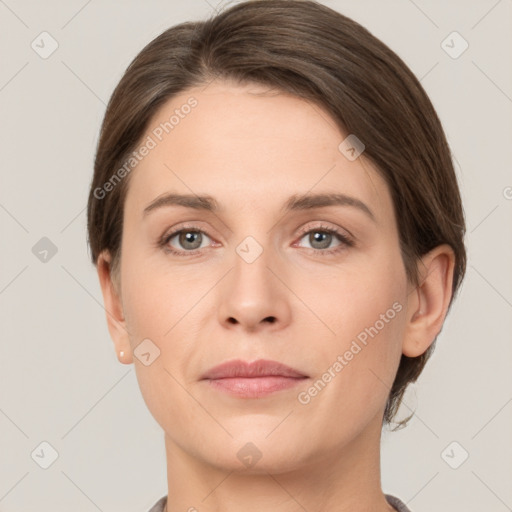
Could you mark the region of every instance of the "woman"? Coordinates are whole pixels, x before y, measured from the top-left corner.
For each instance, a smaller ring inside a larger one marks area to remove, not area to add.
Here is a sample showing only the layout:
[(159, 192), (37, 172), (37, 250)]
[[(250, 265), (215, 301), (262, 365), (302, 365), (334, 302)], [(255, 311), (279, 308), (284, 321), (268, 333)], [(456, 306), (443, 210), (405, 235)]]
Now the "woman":
[(314, 1), (262, 0), (239, 3), (204, 22), (186, 23), (168, 29), (144, 48), (127, 69), (110, 100), (102, 127), (88, 203), (88, 226), (92, 260), (97, 267), (107, 313), (108, 327), (121, 363), (134, 365), (145, 404), (165, 433), (168, 492), (150, 512), (201, 511), (376, 511), (409, 510), (401, 500), (382, 491), (380, 476), (380, 437), (383, 424), (391, 424), (408, 384), (416, 380), (429, 357), (465, 272), (464, 215), (450, 153), (441, 124), (421, 84), (398, 56), (357, 23)]

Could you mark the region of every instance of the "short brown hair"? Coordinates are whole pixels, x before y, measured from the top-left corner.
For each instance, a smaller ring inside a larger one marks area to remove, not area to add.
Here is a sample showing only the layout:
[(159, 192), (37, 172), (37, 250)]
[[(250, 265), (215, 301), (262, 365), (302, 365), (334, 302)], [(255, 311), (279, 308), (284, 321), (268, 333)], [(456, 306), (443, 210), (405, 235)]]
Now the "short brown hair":
[[(88, 240), (94, 265), (102, 249), (110, 251), (112, 272), (115, 277), (119, 268), (124, 204), (130, 174), (102, 198), (96, 193), (123, 164), (140, 141), (152, 117), (166, 101), (189, 88), (205, 84), (215, 78), (234, 80), (241, 84), (255, 82), (297, 96), (320, 106), (328, 111), (342, 131), (356, 135), (365, 145), (364, 156), (373, 162), (389, 187), (397, 220), (402, 256), (408, 280), (418, 286), (418, 259), (438, 245), (449, 244), (456, 256), (449, 310), (465, 273), (466, 263), (464, 213), (448, 144), (439, 119), (424, 89), (403, 61), (383, 43), (358, 23), (327, 7), (311, 0), (251, 0), (234, 5), (203, 22), (187, 22), (171, 27), (148, 44), (130, 64), (112, 95), (103, 122), (95, 159), (94, 170), (88, 201)], [(410, 358), (403, 355), (386, 406), (383, 421), (389, 424), (397, 412), (407, 386), (418, 378), (435, 345), (435, 340), (427, 351), (418, 357)]]

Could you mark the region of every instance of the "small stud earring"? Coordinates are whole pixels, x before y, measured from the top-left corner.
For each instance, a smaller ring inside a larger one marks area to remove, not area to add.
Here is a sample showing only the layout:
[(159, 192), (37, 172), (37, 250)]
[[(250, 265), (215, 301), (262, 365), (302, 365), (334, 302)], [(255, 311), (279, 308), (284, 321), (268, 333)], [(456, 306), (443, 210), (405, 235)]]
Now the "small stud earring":
[(120, 351), (120, 357), (123, 358), (124, 356), (124, 351)]

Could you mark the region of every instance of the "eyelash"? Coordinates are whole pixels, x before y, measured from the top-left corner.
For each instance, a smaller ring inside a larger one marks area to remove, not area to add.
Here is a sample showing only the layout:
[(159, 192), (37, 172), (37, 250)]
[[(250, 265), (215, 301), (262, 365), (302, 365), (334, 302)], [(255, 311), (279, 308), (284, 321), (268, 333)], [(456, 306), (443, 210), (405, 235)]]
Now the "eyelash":
[[(308, 249), (320, 255), (332, 255), (341, 251), (349, 247), (355, 246), (355, 242), (349, 237), (335, 228), (331, 228), (324, 226), (318, 226), (311, 228), (308, 226), (299, 233), (300, 239), (312, 232), (318, 232), (327, 233), (335, 236), (342, 244), (331, 249)], [(206, 232), (193, 225), (186, 225), (188, 226), (183, 226), (173, 232), (164, 234), (156, 245), (164, 250), (164, 251), (177, 256), (191, 256), (195, 255), (201, 251), (201, 249), (196, 249), (192, 251), (179, 251), (169, 246), (169, 241), (177, 235), (183, 232), (198, 232), (206, 235), (211, 238)]]

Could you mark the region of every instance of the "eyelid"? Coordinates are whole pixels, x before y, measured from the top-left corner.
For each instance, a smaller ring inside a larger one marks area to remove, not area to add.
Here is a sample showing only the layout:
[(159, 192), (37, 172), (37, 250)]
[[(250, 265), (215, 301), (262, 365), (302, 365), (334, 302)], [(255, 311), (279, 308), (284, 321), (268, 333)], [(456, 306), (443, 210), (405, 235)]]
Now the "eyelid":
[[(313, 230), (323, 231), (322, 230), (333, 232), (340, 235), (344, 235), (354, 241), (357, 239), (348, 229), (344, 228), (340, 228), (336, 226), (331, 226), (325, 225), (323, 221), (312, 221), (301, 227), (299, 231), (300, 236)], [(313, 224), (316, 222), (321, 222), (320, 226), (319, 224)]]

